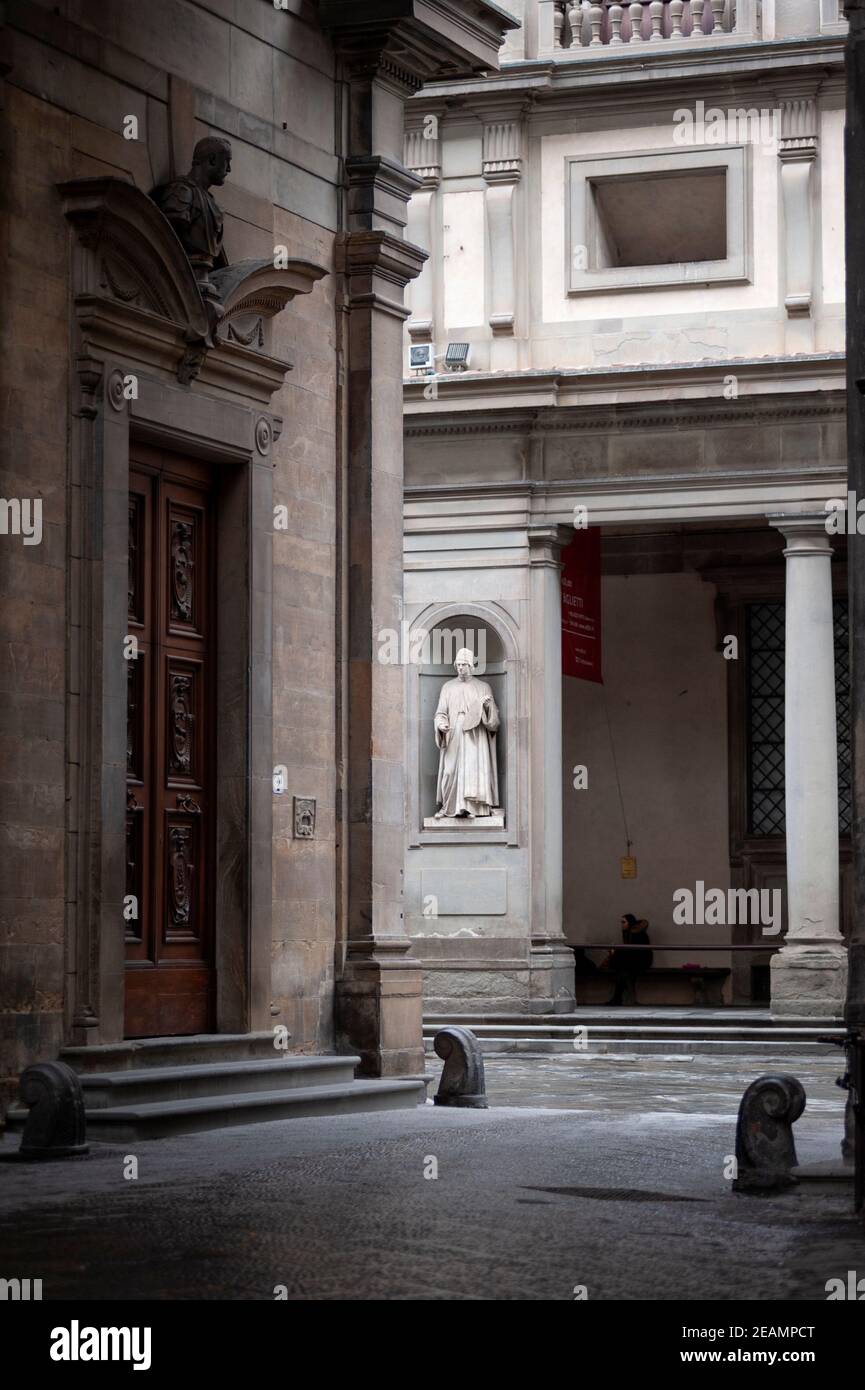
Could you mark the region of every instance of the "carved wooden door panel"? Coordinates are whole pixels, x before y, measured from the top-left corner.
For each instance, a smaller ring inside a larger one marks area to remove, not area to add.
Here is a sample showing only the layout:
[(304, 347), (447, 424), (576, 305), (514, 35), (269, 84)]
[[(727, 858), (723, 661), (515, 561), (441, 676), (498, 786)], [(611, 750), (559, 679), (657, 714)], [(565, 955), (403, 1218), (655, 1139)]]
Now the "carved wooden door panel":
[(129, 508), (129, 635), (136, 637), (138, 656), (128, 662), (126, 865), (126, 1035), (132, 1037), (198, 1033), (213, 1028), (214, 969), (212, 864), (215, 664), (213, 609), (214, 529), (208, 471), (203, 464), (154, 451), (138, 450), (131, 462)]

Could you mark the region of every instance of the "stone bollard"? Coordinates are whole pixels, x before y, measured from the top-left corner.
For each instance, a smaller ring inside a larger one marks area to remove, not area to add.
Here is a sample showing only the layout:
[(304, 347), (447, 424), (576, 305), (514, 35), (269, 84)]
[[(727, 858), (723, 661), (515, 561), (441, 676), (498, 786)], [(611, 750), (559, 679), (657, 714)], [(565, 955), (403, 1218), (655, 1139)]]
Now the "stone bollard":
[(434, 1050), (445, 1062), (438, 1091), (434, 1098), (435, 1105), (471, 1108), (488, 1108), (485, 1090), (483, 1058), (478, 1040), (469, 1028), (449, 1026), (437, 1031), (434, 1040)]
[(736, 1138), (737, 1175), (733, 1183), (734, 1190), (744, 1192), (765, 1192), (782, 1189), (795, 1184), (797, 1180), (791, 1173), (797, 1162), (792, 1126), (802, 1113), (806, 1103), (805, 1089), (795, 1077), (785, 1074), (763, 1076), (752, 1082), (745, 1092), (739, 1110)]
[(83, 1091), (78, 1074), (64, 1062), (52, 1061), (28, 1066), (22, 1074), (19, 1085), (20, 1100), (31, 1108), (25, 1124), (20, 1148), (14, 1156), (22, 1160), (40, 1160), (83, 1155), (87, 1153)]

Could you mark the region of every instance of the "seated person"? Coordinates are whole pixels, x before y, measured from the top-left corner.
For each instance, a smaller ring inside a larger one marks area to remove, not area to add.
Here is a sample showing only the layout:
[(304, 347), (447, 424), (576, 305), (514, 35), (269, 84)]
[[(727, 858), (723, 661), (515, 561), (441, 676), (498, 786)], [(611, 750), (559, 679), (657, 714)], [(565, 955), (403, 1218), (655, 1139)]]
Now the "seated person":
[[(626, 990), (633, 994), (633, 982), (635, 977), (648, 971), (651, 967), (653, 959), (652, 950), (622, 950), (614, 948), (603, 963), (601, 969), (610, 970), (615, 974), (616, 982), (614, 993), (609, 1005), (622, 1005)], [(637, 920), (634, 915), (629, 913), (624, 915), (621, 920), (622, 940), (625, 946), (649, 946), (648, 923), (645, 919)]]

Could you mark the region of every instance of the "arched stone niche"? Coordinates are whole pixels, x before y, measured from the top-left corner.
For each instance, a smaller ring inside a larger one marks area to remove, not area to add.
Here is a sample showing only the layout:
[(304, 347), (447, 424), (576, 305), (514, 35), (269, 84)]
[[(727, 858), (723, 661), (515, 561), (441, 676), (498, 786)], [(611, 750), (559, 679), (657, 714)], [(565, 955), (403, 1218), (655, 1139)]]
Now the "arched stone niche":
[[(419, 615), (409, 631), (408, 676), (409, 747), (407, 761), (410, 785), (410, 844), (517, 843), (516, 789), (517, 785), (517, 640), (504, 616), (487, 606), (467, 605), (461, 608), (436, 608)], [(462, 647), (468, 647), (476, 656), (476, 675), (490, 685), (500, 713), (500, 728), (495, 738), (501, 808), (504, 814), (504, 827), (497, 821), (494, 828), (479, 820), (462, 827), (424, 827), (424, 822), (435, 815), (439, 755), (433, 721), (443, 683), (455, 677), (455, 656)]]

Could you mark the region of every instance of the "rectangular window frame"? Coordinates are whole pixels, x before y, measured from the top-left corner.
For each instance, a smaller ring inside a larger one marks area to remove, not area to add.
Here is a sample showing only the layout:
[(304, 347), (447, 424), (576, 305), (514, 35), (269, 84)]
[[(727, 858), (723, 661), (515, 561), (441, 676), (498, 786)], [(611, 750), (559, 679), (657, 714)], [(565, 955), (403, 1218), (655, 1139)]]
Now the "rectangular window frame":
[[(672, 288), (707, 287), (713, 285), (751, 283), (753, 278), (752, 257), (752, 189), (750, 145), (741, 144), (700, 149), (670, 149), (623, 153), (590, 158), (570, 156), (565, 159), (566, 191), (565, 280), (568, 296)], [(672, 263), (666, 265), (593, 268), (579, 264), (577, 249), (584, 246), (588, 254), (596, 241), (596, 214), (589, 184), (636, 176), (680, 176), (710, 168), (726, 171), (727, 225), (727, 257), (723, 260)]]

